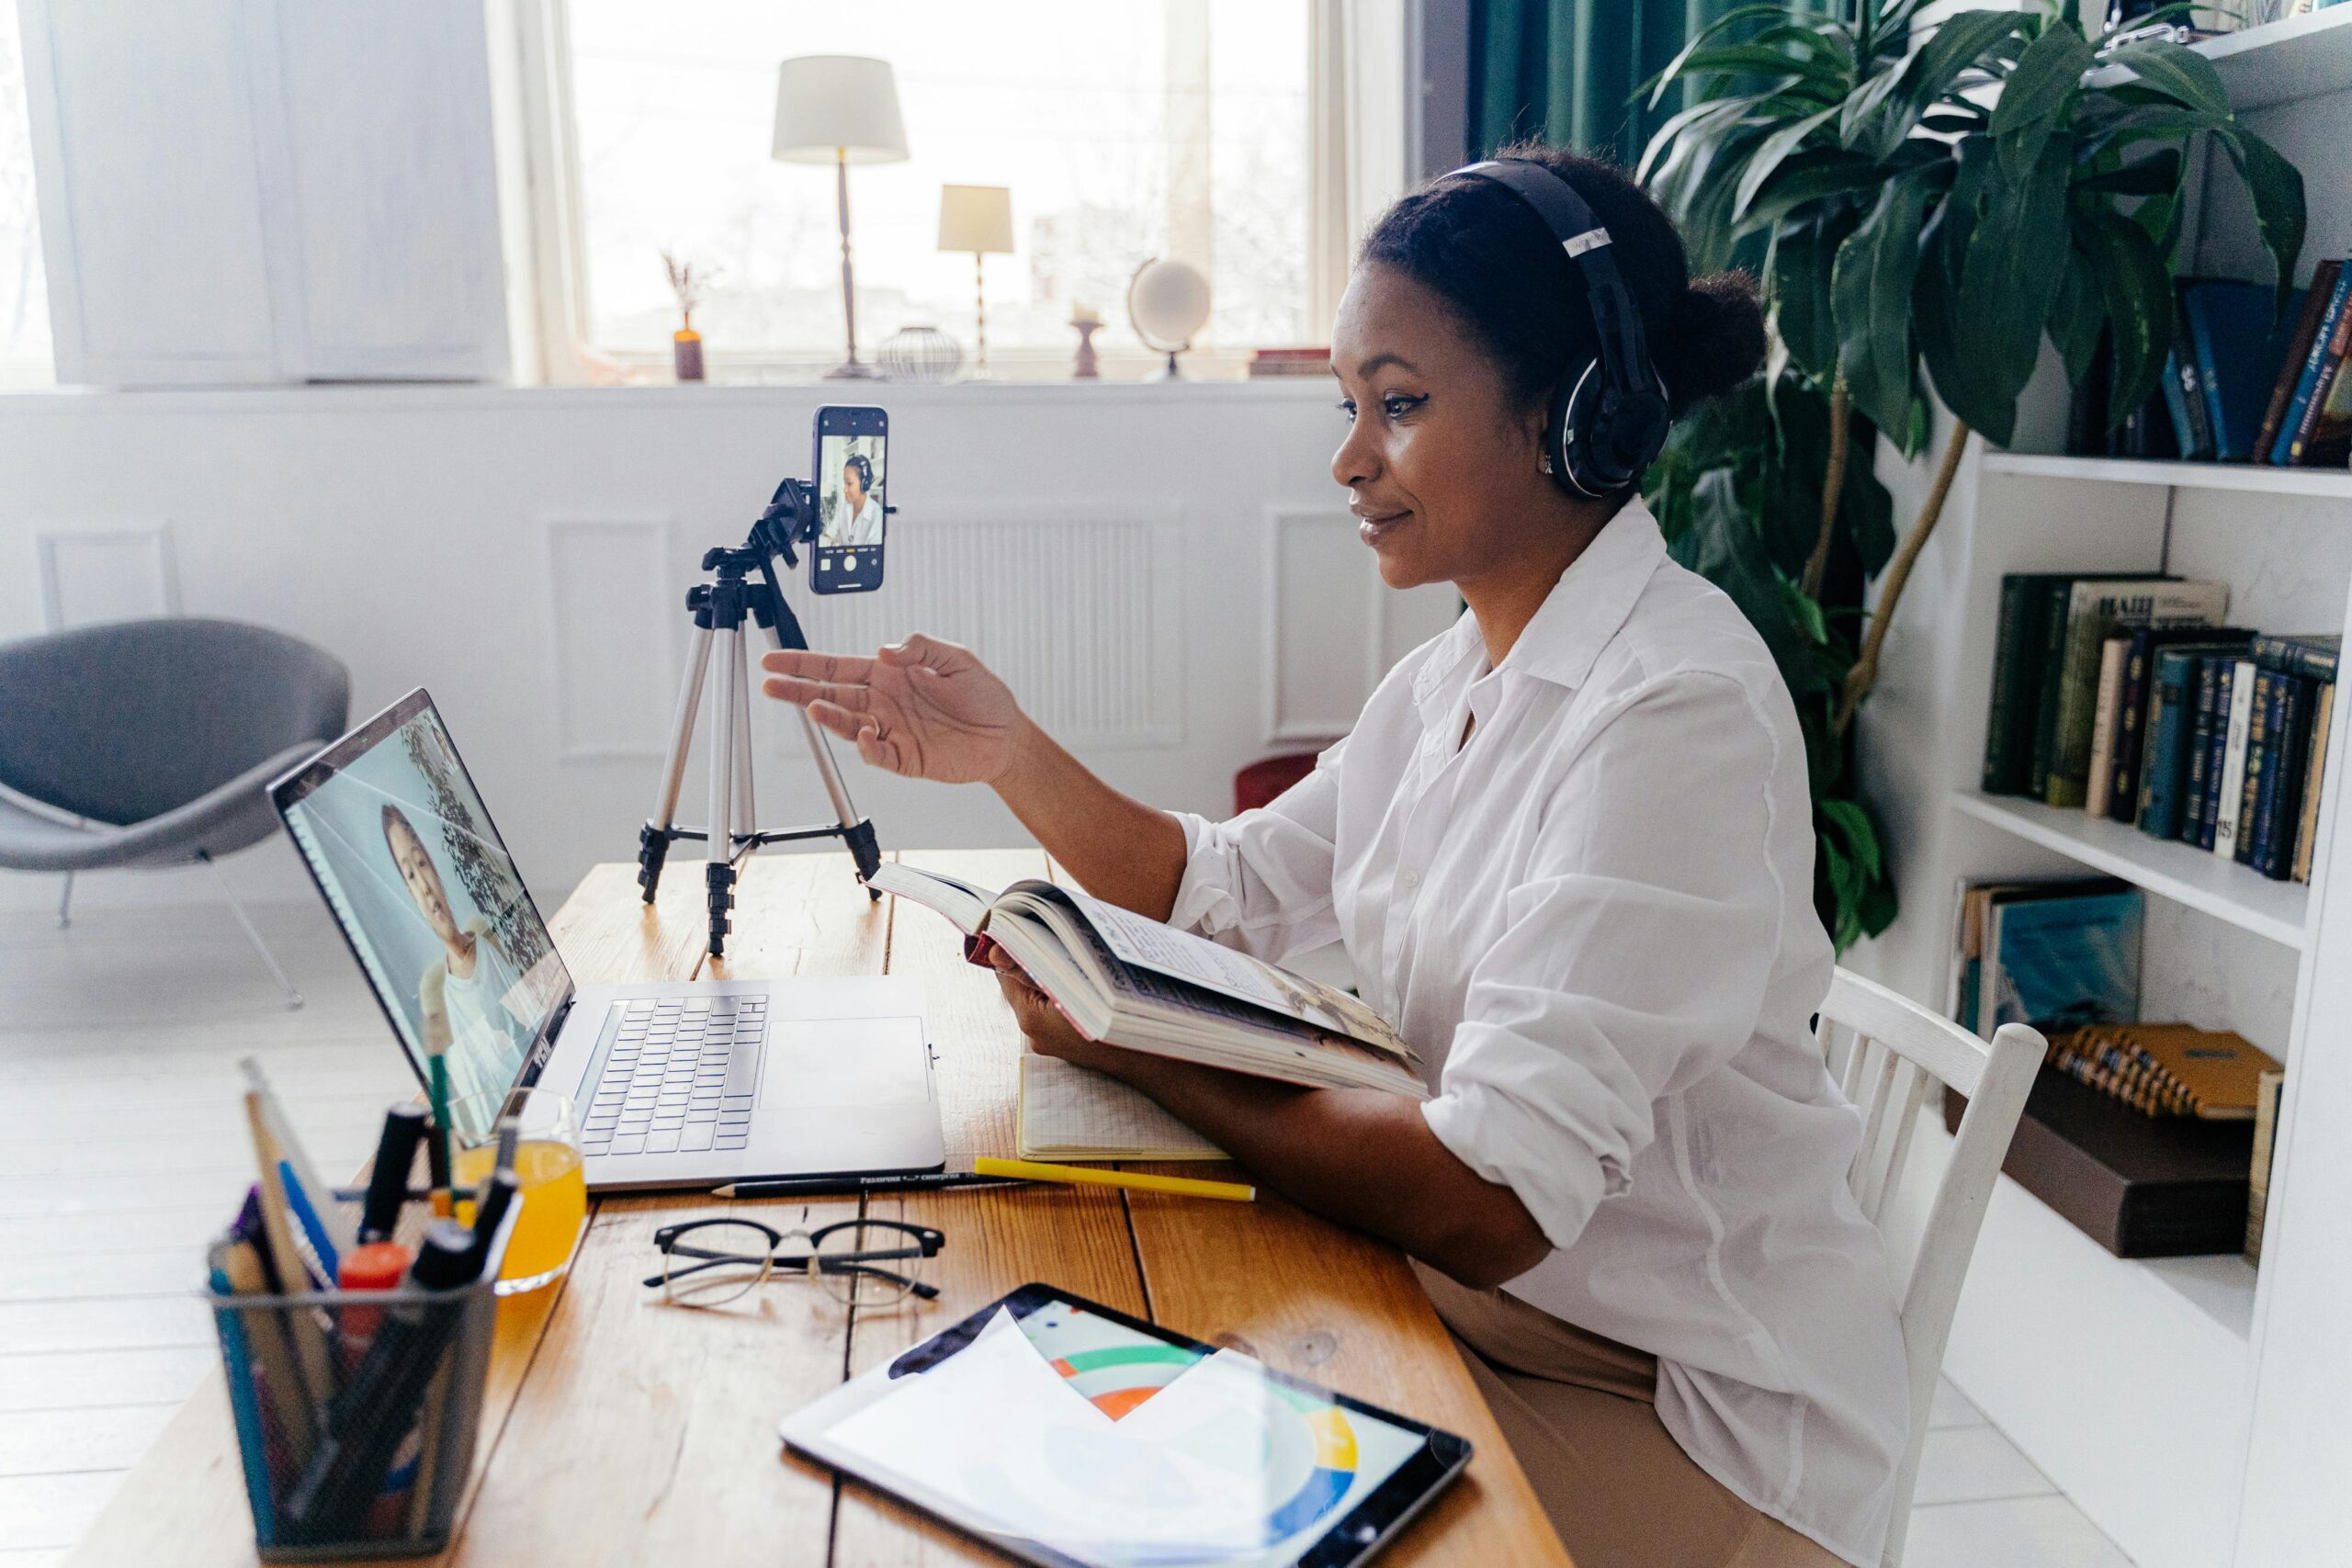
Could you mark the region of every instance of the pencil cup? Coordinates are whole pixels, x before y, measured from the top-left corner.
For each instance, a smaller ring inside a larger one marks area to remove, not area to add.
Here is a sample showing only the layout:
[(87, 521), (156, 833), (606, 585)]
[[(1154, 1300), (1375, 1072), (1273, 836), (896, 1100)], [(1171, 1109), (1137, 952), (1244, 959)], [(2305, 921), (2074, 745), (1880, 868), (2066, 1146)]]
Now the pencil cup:
[(495, 1283), (515, 1213), (508, 1212), (473, 1277), (454, 1288), (322, 1292), (279, 1295), (210, 1295), (259, 1557), (272, 1563), (428, 1554), (446, 1547), (470, 1465), (496, 1318)]

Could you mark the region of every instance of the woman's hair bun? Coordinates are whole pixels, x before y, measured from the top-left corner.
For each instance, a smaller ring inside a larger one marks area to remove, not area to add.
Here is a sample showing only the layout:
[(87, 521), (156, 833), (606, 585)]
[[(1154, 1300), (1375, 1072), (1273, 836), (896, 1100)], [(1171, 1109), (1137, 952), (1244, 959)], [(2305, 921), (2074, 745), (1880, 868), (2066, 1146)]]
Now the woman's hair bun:
[(1677, 415), (1693, 405), (1734, 389), (1755, 375), (1762, 366), (1767, 347), (1766, 329), (1755, 279), (1747, 272), (1736, 270), (1694, 278), (1675, 303), (1671, 331), (1652, 338), (1652, 353)]

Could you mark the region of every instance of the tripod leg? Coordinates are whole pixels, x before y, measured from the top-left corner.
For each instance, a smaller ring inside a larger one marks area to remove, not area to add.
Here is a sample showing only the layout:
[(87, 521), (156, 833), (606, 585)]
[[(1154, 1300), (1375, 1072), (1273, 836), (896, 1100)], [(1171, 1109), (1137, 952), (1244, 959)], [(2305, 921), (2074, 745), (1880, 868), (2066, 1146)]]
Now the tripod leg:
[(731, 863), (735, 752), (738, 740), (735, 701), (729, 671), (741, 659), (741, 633), (739, 626), (715, 628), (719, 643), (717, 653), (722, 672), (718, 683), (711, 691), (716, 744), (709, 755), (709, 806), (706, 873), (709, 953), (722, 956), (732, 902), (733, 868)]
[[(859, 817), (835, 760), (829, 735), (802, 709), (797, 709), (797, 716), (821, 782), (853, 856), (861, 882), (869, 877), (881, 866), (878, 840), (872, 824)], [(788, 648), (806, 651), (806, 638), (800, 635), (797, 619), (789, 619), (789, 607), (782, 604), (779, 595), (780, 620), (786, 620), (793, 634), (788, 641), (775, 624), (766, 626), (771, 646), (780, 651)], [(878, 901), (879, 893), (871, 894)]]
[(735, 756), (736, 831), (747, 840), (757, 831), (753, 773), (754, 750), (751, 716), (748, 666), (750, 643), (748, 637), (740, 634), (736, 637), (737, 657), (734, 667), (733, 694), (736, 729)]
[(672, 838), (671, 834), (710, 657), (712, 632), (709, 626), (698, 626), (673, 717), (673, 726), (655, 813), (640, 829), (639, 880), (645, 903), (653, 903)]

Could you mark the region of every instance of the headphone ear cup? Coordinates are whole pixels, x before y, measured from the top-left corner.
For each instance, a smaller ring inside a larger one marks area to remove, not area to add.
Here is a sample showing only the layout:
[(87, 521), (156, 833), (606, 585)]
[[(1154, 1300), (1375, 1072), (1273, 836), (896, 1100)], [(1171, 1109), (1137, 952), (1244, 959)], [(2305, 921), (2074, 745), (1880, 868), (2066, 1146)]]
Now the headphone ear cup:
[(1607, 439), (1609, 421), (1600, 406), (1605, 382), (1598, 359), (1589, 362), (1571, 378), (1563, 378), (1555, 403), (1558, 449), (1555, 463), (1555, 479), (1570, 496), (1597, 500), (1622, 487), (1623, 477), (1611, 478), (1611, 450)]

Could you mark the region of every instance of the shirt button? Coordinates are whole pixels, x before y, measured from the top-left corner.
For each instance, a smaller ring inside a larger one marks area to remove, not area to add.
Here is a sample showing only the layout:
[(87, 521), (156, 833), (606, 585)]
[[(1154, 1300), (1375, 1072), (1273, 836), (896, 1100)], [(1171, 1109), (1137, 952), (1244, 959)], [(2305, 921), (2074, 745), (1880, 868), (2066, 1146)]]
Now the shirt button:
[(1407, 870), (1400, 878), (1402, 886), (1408, 890), (1415, 889), (1419, 886), (1421, 879), (1420, 874), (1414, 870)]

